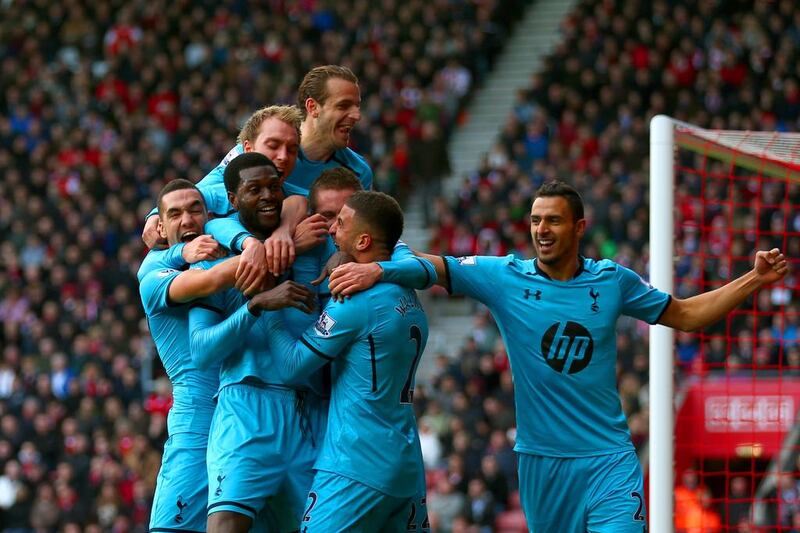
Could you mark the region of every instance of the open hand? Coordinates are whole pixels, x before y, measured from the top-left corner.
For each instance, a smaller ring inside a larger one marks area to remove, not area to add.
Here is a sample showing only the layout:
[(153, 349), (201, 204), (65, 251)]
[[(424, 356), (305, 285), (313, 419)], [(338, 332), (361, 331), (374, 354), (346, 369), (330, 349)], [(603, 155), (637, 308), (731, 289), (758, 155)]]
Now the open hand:
[(252, 294), (260, 289), (268, 270), (265, 249), (263, 244), (254, 237), (248, 237), (245, 248), (241, 256), (238, 268), (236, 272), (236, 281), (235, 288), (241, 292), (248, 294)]
[(214, 238), (209, 235), (200, 235), (185, 245), (182, 251), (182, 255), (185, 261), (191, 264), (206, 260), (212, 260), (222, 257), (227, 253), (224, 249)]
[(285, 272), (295, 260), (295, 244), (292, 236), (288, 231), (283, 228), (277, 228), (272, 234), (264, 243), (267, 268), (273, 275), (278, 276)]
[(301, 253), (309, 250), (325, 241), (328, 231), (328, 227), (325, 217), (319, 214), (314, 214), (301, 221), (296, 227), (294, 237), (294, 243), (297, 253)]
[(355, 293), (368, 289), (377, 283), (381, 279), (383, 272), (381, 268), (378, 264), (373, 262), (367, 263), (360, 263), (350, 262), (339, 266), (331, 272), (328, 286), (334, 299), (340, 300)]

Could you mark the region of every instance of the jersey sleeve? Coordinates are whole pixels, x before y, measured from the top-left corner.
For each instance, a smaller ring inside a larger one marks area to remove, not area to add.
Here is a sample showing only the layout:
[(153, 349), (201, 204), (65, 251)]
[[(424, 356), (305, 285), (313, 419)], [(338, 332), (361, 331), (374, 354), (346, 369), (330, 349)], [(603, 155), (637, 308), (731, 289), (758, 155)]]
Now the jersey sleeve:
[(400, 241), (395, 247), (390, 261), (383, 261), (378, 263), (383, 270), (382, 281), (394, 283), (407, 288), (422, 290), (429, 288), (437, 281), (436, 271), (433, 265), (427, 260), (416, 256), (406, 244)]
[(475, 299), (487, 305), (498, 298), (502, 298), (504, 292), (498, 279), (502, 267), (509, 261), (509, 257), (483, 256), (473, 256), (459, 257), (445, 256), (444, 261), (446, 283), (451, 293), (464, 295)]
[(228, 200), (224, 184), (224, 173), (225, 169), (232, 159), (243, 153), (244, 149), (242, 144), (236, 144), (223, 158), (220, 163), (198, 182), (197, 186), (203, 195), (206, 202), (208, 211), (218, 216), (228, 216), (233, 209)]
[(253, 235), (246, 230), (239, 220), (238, 216), (234, 215), (228, 217), (212, 219), (206, 223), (205, 231), (226, 248), (235, 253), (241, 253), (244, 240)]
[(137, 274), (137, 280), (141, 283), (145, 276), (153, 270), (162, 269), (181, 269), (187, 264), (182, 255), (185, 243), (178, 243), (164, 250), (152, 250), (148, 252), (141, 264)]
[(200, 369), (206, 369), (217, 363), (221, 362), (235, 351), (239, 347), (240, 342), (259, 318), (250, 312), (246, 304), (241, 305), (231, 313), (225, 308), (229, 307), (224, 294), (218, 293), (192, 303), (189, 313), (189, 333), (191, 357), (194, 364)]
[(294, 195), (298, 195), (302, 196), (307, 197), (309, 192), (308, 190), (291, 183), (284, 181), (282, 186), (284, 194), (286, 197)]
[(152, 270), (144, 276), (140, 283), (140, 295), (145, 313), (150, 316), (173, 305), (182, 305), (180, 304), (172, 304), (169, 300), (169, 286), (181, 272), (177, 270), (168, 268)]
[(628, 268), (618, 265), (617, 272), (617, 277), (621, 292), (622, 300), (622, 313), (647, 322), (651, 324), (656, 324), (671, 301), (670, 295), (652, 287), (637, 274)]
[(296, 382), (307, 377), (312, 373), (334, 359), (348, 347), (363, 331), (369, 320), (369, 312), (361, 302), (365, 300), (360, 298), (339, 302), (331, 301), (325, 308), (315, 324), (310, 326), (297, 341), (287, 332), (277, 313), (271, 313), (269, 321), (268, 334), (271, 352), (275, 354), (284, 354), (278, 370), (287, 382)]

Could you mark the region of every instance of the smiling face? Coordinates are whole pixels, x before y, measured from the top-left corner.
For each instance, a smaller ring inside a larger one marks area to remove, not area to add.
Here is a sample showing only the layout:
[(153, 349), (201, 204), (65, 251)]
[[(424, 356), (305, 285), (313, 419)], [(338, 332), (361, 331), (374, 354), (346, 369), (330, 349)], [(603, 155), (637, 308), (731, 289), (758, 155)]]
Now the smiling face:
[(314, 128), (317, 138), (324, 141), (333, 150), (344, 148), (348, 145), (352, 128), (360, 121), (361, 117), (360, 107), (361, 103), (360, 91), (357, 84), (340, 78), (331, 78), (326, 81), (326, 97), (323, 103), (312, 101), (310, 114), (314, 121)]
[(240, 181), (235, 195), (229, 192), (229, 199), (234, 208), (238, 210), (241, 221), (245, 228), (263, 238), (269, 236), (280, 224), (281, 209), (284, 196), (281, 186), (281, 178), (272, 166), (259, 166), (242, 169), (240, 173)]
[(566, 198), (561, 196), (537, 197), (531, 207), (531, 234), (535, 251), (539, 262), (546, 267), (550, 267), (556, 271), (572, 262), (577, 258), (580, 240), (585, 230), (585, 219), (576, 220)]
[(196, 189), (179, 189), (165, 194), (161, 199), (161, 205), (159, 213), (159, 232), (162, 238), (165, 238), (170, 246), (182, 242), (188, 242), (202, 234), (204, 226), (207, 220), (207, 212), (200, 192)]
[(283, 177), (289, 176), (294, 169), (297, 159), (299, 147), (299, 140), (297, 131), (294, 126), (276, 117), (271, 117), (264, 120), (254, 141), (245, 140), (243, 144), (245, 152), (255, 151), (268, 157), (276, 166)]

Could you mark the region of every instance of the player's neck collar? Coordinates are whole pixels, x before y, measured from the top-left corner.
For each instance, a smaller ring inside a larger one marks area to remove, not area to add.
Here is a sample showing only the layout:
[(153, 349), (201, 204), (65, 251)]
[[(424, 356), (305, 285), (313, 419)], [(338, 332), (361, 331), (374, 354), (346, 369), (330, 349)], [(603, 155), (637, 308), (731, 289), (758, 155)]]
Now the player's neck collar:
[(327, 164), (333, 159), (337, 152), (335, 149), (328, 157), (323, 160), (314, 160), (309, 158), (301, 146), (300, 145), (298, 153), (298, 159), (311, 163), (322, 164)]
[[(576, 279), (584, 270), (584, 266), (585, 258), (580, 254), (578, 254), (578, 266), (576, 270), (571, 279)], [(537, 274), (549, 280), (553, 280), (545, 271), (540, 268), (537, 258), (533, 258), (533, 263)]]

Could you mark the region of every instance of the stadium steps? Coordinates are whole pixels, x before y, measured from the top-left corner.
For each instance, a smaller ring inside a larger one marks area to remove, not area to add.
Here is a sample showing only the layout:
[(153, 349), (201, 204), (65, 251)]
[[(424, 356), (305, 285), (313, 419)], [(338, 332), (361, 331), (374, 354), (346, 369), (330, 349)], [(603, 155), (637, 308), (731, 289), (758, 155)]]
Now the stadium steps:
[[(462, 178), (477, 169), (481, 155), (489, 150), (503, 123), (513, 107), (517, 90), (528, 87), (531, 74), (539, 67), (543, 58), (560, 39), (560, 25), (562, 20), (577, 2), (576, 0), (537, 0), (526, 12), (497, 61), (493, 72), (487, 77), (483, 86), (478, 88), (466, 113), (467, 121), (453, 134), (448, 147), (453, 174), (442, 184), (445, 194), (452, 197)], [(429, 317), (430, 333), (426, 350), (417, 372), (417, 379), (422, 383), (426, 382), (433, 368), (434, 356), (440, 352), (454, 358), (472, 328), (473, 303), (465, 299), (432, 297), (429, 291), (419, 292)], [(423, 204), (426, 200), (418, 189), (409, 196), (405, 209), (405, 226), (403, 240), (413, 248), (424, 251), (428, 249), (431, 234), (424, 224)]]
[(477, 168), (482, 155), (488, 151), (514, 105), (517, 91), (528, 87), (531, 74), (538, 69), (546, 55), (561, 38), (560, 23), (577, 2), (573, 0), (539, 0), (528, 9), (523, 19), (517, 26), (496, 64), (495, 69), (482, 87), (478, 89), (466, 115), (466, 123), (455, 132), (451, 139), (449, 146), (453, 175), (444, 183), (445, 191), (454, 193), (464, 176), (469, 174)]

